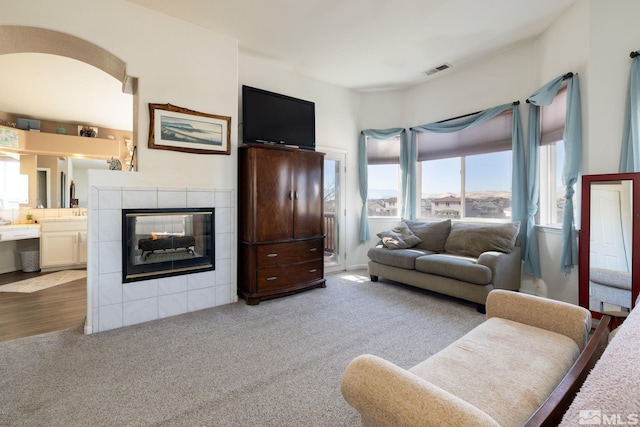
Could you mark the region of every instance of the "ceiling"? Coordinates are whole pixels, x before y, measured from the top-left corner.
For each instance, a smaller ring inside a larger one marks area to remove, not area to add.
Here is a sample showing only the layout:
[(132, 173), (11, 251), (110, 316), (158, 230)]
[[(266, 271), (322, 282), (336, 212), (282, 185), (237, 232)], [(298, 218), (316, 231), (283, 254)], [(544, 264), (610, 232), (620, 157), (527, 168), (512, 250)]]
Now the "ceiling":
[[(240, 52), (269, 60), (286, 69), (312, 78), (352, 90), (365, 91), (399, 89), (419, 84), (454, 71), (493, 54), (532, 41), (578, 0), (270, 0), (180, 0), (126, 0), (138, 5), (238, 39)], [(93, 67), (73, 59), (43, 54), (0, 54), (0, 111), (13, 112), (44, 119), (67, 121), (71, 118), (79, 123), (128, 130), (132, 129), (132, 96), (121, 93), (121, 83)], [(452, 64), (451, 69), (427, 77), (424, 71), (445, 63)]]
[(375, 90), (408, 87), (428, 80), (423, 71), (445, 63), (451, 63), (454, 69), (497, 52), (531, 40), (543, 32), (561, 15), (574, 4), (576, 0), (321, 0), (152, 0), (127, 0), (133, 3), (238, 39), (241, 52), (270, 59), (283, 67), (304, 75), (342, 87), (359, 90)]

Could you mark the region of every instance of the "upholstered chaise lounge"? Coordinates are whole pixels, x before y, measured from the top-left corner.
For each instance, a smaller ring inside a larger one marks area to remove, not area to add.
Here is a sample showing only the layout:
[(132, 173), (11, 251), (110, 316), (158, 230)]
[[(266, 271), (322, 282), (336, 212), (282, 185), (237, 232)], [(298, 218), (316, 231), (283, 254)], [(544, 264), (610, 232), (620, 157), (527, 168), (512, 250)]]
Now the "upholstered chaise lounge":
[(361, 355), (352, 360), (346, 368), (342, 381), (342, 393), (347, 402), (360, 412), (363, 426), (522, 426), (545, 402), (572, 367), (585, 346), (591, 325), (591, 316), (589, 311), (581, 307), (566, 303), (511, 291), (493, 290), (487, 298), (487, 320), (451, 345), (410, 369), (404, 369), (375, 355)]

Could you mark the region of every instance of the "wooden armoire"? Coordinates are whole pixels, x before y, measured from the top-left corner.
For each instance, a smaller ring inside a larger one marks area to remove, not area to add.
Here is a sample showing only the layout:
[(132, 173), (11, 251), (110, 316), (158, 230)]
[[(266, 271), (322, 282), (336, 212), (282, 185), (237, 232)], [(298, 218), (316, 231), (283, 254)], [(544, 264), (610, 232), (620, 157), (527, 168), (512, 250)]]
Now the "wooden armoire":
[(238, 233), (239, 237), (238, 254), (238, 295), (250, 305), (254, 305), (265, 299), (274, 298), (317, 287), (325, 287), (323, 252), (324, 248), (323, 185), (324, 154), (302, 149), (260, 144), (240, 146), (238, 150), (239, 165), (238, 170)]

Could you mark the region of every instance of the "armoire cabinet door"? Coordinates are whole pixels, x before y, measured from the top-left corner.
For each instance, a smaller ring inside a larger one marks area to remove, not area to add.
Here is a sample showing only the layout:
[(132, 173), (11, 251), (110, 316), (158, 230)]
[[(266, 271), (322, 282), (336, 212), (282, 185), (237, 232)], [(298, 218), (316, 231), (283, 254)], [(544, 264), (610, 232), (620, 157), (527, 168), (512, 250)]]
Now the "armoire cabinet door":
[(323, 232), (323, 155), (317, 153), (301, 152), (296, 156), (295, 175), (295, 181), (294, 186), (295, 190), (294, 217), (294, 239), (304, 238), (321, 236)]
[(256, 241), (276, 241), (286, 239), (290, 239), (293, 234), (293, 206), (294, 202), (293, 185), (293, 174), (294, 162), (290, 153), (278, 150), (263, 149), (255, 151), (255, 178), (256, 183), (255, 216), (256, 226), (255, 233)]

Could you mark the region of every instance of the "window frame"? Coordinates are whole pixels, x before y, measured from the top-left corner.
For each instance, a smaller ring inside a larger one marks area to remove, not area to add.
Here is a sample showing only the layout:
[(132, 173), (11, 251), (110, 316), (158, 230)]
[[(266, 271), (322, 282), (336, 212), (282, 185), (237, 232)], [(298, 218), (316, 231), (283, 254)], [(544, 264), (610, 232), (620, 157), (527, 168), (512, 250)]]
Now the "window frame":
[[(502, 218), (494, 218), (470, 217), (466, 215), (467, 206), (466, 199), (466, 171), (467, 167), (465, 159), (470, 156), (457, 156), (460, 160), (460, 191), (461, 217), (454, 220), (469, 222), (502, 223), (510, 222), (512, 220), (510, 217)], [(436, 218), (422, 216), (422, 163), (425, 161), (418, 161), (416, 169), (416, 197), (419, 202), (417, 207), (419, 210), (417, 217), (421, 220), (428, 221), (432, 221)], [(507, 151), (513, 156), (513, 150), (499, 150), (501, 151), (490, 152), (474, 155), (483, 155)], [(510, 191), (512, 202), (513, 200), (513, 190)], [(511, 168), (514, 166), (511, 163)], [(442, 219), (447, 219), (443, 217)]]
[[(367, 150), (369, 147), (369, 140), (375, 140), (377, 145), (382, 142), (387, 142), (398, 145), (397, 149), (398, 155), (397, 161), (392, 162), (388, 161), (379, 161), (372, 164), (368, 155), (367, 158), (367, 215), (369, 219), (376, 219), (401, 218), (401, 207), (403, 202), (402, 185), (402, 171), (400, 165), (400, 149), (401, 139), (399, 135), (383, 140), (367, 137), (366, 138)], [(370, 212), (368, 204), (370, 200), (372, 200), (370, 192), (371, 192), (371, 176), (369, 168), (371, 166), (383, 166), (385, 165), (393, 165), (397, 167), (396, 181), (397, 185), (396, 206), (396, 215), (375, 215)], [(388, 151), (396, 151), (395, 147)]]

